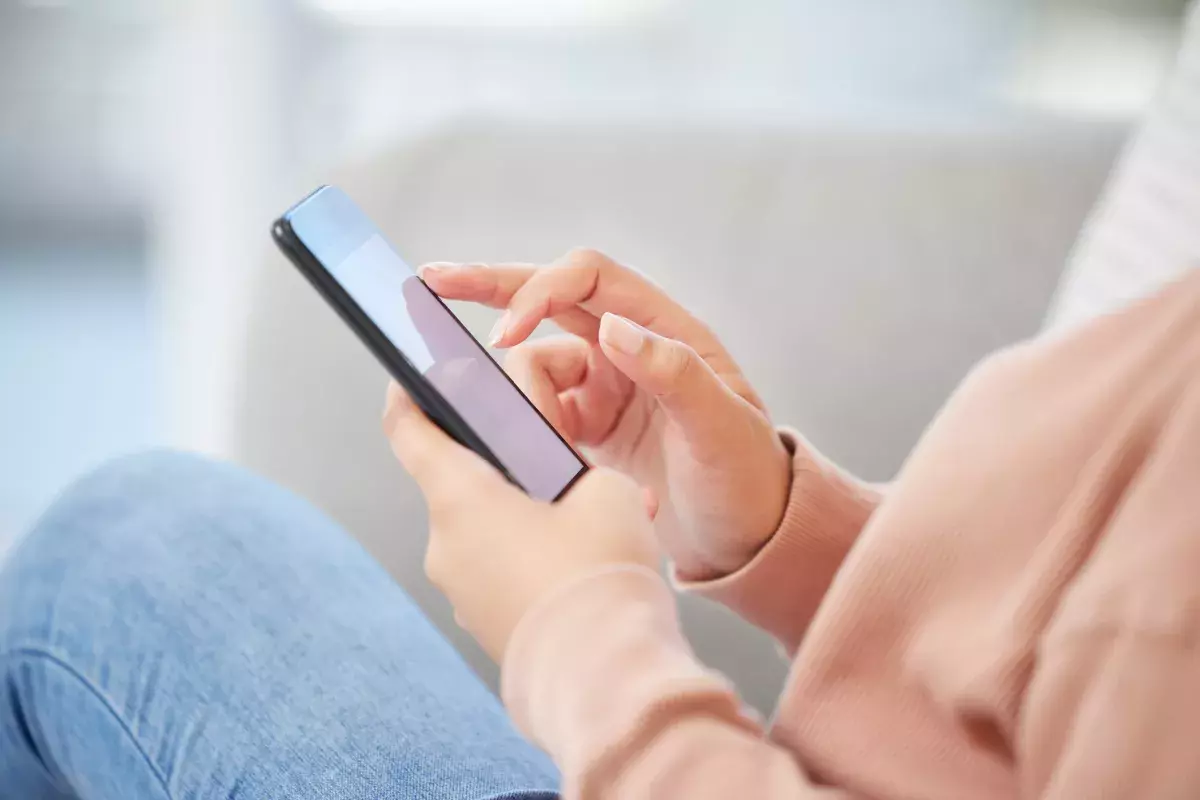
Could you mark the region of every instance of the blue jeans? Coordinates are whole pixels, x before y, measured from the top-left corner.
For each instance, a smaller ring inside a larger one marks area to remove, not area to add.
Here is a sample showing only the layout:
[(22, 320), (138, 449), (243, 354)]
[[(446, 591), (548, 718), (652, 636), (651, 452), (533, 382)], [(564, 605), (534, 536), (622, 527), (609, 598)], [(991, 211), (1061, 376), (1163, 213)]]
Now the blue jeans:
[(497, 701), (382, 568), (337, 526), (302, 500), (239, 469), (184, 455), (159, 453), (117, 460), (69, 489), (0, 567), (0, 797), (27, 800), (237, 799), (554, 798), (559, 776), (546, 756), (518, 736)]

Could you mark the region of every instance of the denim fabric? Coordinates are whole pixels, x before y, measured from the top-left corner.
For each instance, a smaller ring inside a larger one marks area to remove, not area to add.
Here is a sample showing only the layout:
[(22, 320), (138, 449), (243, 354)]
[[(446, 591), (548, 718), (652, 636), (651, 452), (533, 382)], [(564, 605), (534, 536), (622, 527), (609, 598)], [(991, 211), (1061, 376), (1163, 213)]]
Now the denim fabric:
[[(16, 800), (259, 799), (319, 800), (415, 798), (554, 798), (558, 777), (547, 757), (518, 737), (499, 704), (382, 568), (337, 526), (302, 500), (239, 469), (180, 454), (156, 453), (116, 461), (72, 487), (17, 546), (0, 569), (0, 797)], [(396, 529), (396, 536), (422, 536), (423, 531)]]

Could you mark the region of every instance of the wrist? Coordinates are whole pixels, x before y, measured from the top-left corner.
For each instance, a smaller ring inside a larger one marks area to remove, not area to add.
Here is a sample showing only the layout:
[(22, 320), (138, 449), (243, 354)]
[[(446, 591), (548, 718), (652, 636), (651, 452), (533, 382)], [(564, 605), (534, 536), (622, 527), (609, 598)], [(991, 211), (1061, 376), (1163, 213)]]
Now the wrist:
[(769, 456), (759, 461), (759, 468), (745, 473), (751, 476), (751, 485), (739, 495), (739, 505), (747, 511), (739, 522), (711, 525), (713, 533), (710, 537), (695, 536), (691, 550), (674, 559), (674, 571), (681, 580), (692, 581), (712, 580), (738, 571), (752, 560), (774, 537), (784, 520), (792, 485), (794, 455), (797, 445), (796, 440), (785, 433), (771, 431), (772, 445)]

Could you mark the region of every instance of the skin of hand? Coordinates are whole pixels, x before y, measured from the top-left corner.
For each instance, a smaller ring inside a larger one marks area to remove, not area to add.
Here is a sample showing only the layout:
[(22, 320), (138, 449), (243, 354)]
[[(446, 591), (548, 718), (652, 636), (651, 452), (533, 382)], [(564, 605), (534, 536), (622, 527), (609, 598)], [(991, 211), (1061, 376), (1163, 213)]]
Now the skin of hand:
[(526, 612), (556, 589), (607, 566), (636, 564), (656, 569), (660, 555), (640, 488), (629, 478), (609, 469), (592, 469), (555, 504), (537, 502), (509, 483), (482, 458), (453, 441), (421, 412), (395, 382), (390, 383), (382, 425), (396, 456), (415, 479), (428, 502), (430, 533), (424, 568), (431, 581), (446, 595), (455, 610), (456, 620), (499, 662), (513, 631)]
[[(523, 264), (480, 265), (428, 264), (419, 273), (428, 286), (443, 298), (478, 302), (505, 311), (493, 331), (491, 345), (511, 349), (505, 362), (510, 375), (560, 433), (598, 464), (620, 470), (654, 494), (658, 510), (655, 526), (662, 547), (684, 579), (704, 579), (726, 574), (744, 565), (770, 537), (781, 520), (790, 486), (790, 456), (772, 425), (764, 405), (713, 332), (646, 278), (593, 250), (578, 249), (546, 268)], [(551, 318), (567, 335), (526, 341), (540, 322)]]

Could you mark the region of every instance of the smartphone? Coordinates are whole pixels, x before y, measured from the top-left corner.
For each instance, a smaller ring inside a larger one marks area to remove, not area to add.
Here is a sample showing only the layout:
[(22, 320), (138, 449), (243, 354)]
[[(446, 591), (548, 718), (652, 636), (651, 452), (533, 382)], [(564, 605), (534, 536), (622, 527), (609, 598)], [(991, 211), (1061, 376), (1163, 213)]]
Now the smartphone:
[(324, 185), (291, 208), (273, 225), (273, 237), (279, 247), (345, 321), (424, 412), (450, 436), (482, 457), (536, 500), (553, 501), (561, 497), (587, 470), (586, 463), (545, 419), (438, 296), (434, 294), (399, 255), (373, 223), (342, 190)]

